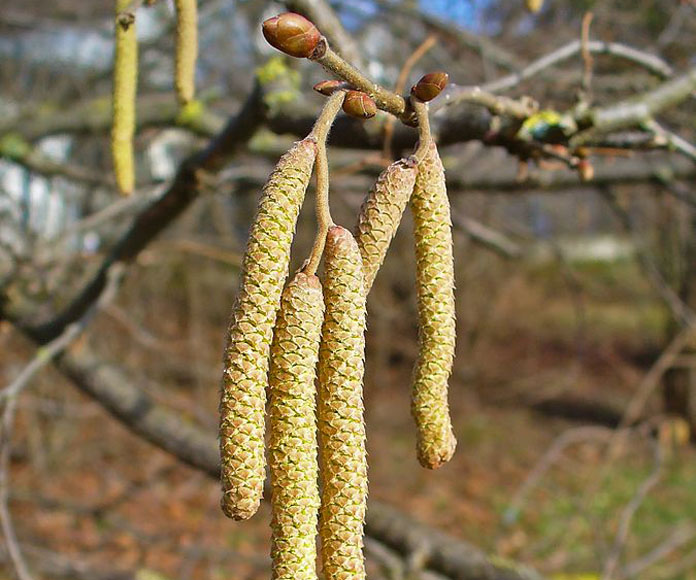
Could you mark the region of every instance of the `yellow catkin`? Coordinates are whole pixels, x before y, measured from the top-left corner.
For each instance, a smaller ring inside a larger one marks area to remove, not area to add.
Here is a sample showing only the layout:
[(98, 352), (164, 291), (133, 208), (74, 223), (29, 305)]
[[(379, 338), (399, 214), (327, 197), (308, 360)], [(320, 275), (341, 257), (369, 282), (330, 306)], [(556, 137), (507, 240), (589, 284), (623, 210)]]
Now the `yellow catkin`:
[(533, 13), (539, 12), (542, 8), (544, 3), (544, 0), (525, 0), (525, 3), (528, 10)]
[(328, 233), (325, 254), (325, 300), (326, 308), (319, 359), (319, 387), (318, 420), (322, 488), (320, 518), (321, 553), (326, 580), (359, 580), (365, 577), (362, 539), (367, 497), (367, 467), (363, 413), (362, 385), (364, 366), (365, 297), (361, 259), (358, 247), (352, 235), (343, 227), (333, 226)]
[(356, 238), (363, 262), (365, 294), (368, 294), (401, 220), (405, 208), (413, 190), (417, 171), (415, 165), (408, 160), (402, 159), (393, 163), (382, 172), (364, 202), (361, 208), (356, 229)]
[(287, 276), (291, 244), (297, 218), (311, 174), (316, 154), (316, 143), (312, 140), (306, 139), (297, 143), (280, 159), (264, 188), (256, 217), (251, 229), (244, 259), (241, 285), (230, 324), (224, 362), (220, 416), (221, 477), (223, 490), (222, 507), (225, 514), (234, 519), (247, 519), (257, 511), (262, 495), (265, 472), (264, 461), (264, 415), (271, 340), (284, 282)]
[(299, 272), (288, 285), (283, 293), (271, 350), (269, 422), (270, 437), (268, 454), (272, 489), (272, 567), (274, 580), (316, 580), (316, 541), (319, 504), (315, 380), (324, 308), (321, 284), (316, 276)]
[(451, 373), (454, 356), (456, 335), (455, 324), (454, 273), (453, 245), (449, 201), (447, 195), (444, 171), (436, 146), (432, 144), (426, 156), (419, 165), (414, 191), (410, 201), (414, 220), (419, 326), (419, 353), (414, 372), (412, 399), (412, 411), (417, 427), (417, 448), (419, 461), (424, 467), (435, 469), (452, 457), (456, 444), (450, 419), (448, 403), (448, 380)]
[(197, 0), (175, 0), (177, 16), (176, 33), (176, 61), (175, 84), (178, 100), (184, 106), (194, 98), (195, 88), (195, 71), (198, 52), (198, 29)]
[(135, 129), (135, 110), (138, 62), (138, 54), (135, 18), (126, 12), (132, 4), (132, 0), (116, 0), (115, 45), (113, 88), (113, 114), (111, 142), (114, 171), (118, 189), (124, 195), (129, 195), (133, 192), (135, 180), (133, 141)]

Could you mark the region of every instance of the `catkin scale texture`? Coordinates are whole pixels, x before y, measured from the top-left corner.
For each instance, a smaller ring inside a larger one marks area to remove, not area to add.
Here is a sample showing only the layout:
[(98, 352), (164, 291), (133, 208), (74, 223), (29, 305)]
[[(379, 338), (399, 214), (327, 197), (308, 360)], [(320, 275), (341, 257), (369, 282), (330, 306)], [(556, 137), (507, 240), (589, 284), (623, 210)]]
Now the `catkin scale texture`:
[(135, 180), (133, 141), (135, 129), (135, 112), (137, 81), (138, 54), (135, 19), (129, 22), (125, 15), (131, 4), (131, 0), (116, 0), (115, 46), (113, 86), (113, 114), (111, 138), (112, 157), (117, 187), (122, 194), (128, 195), (133, 192)]
[(365, 577), (362, 539), (367, 497), (367, 466), (362, 388), (364, 364), (365, 299), (362, 266), (359, 249), (352, 235), (342, 227), (334, 226), (329, 231), (326, 242), (324, 291), (326, 308), (319, 359), (319, 393), (318, 408), (319, 442), (322, 486), (320, 518), (321, 551), (324, 575), (329, 580), (359, 580)]
[(281, 158), (264, 187), (257, 214), (251, 229), (244, 259), (241, 285), (230, 324), (224, 362), (220, 416), (221, 477), (223, 490), (222, 507), (225, 514), (234, 519), (248, 519), (256, 512), (262, 496), (265, 473), (264, 464), (264, 415), (270, 351), (272, 335), (284, 283), (287, 276), (291, 244), (297, 218), (311, 174), (316, 154), (316, 142), (306, 139), (297, 143)]
[(415, 165), (403, 159), (393, 163), (382, 172), (361, 207), (356, 230), (356, 238), (363, 263), (365, 295), (367, 295), (383, 262), (390, 244), (395, 234), (414, 187), (417, 171)]
[(412, 412), (417, 426), (417, 449), (419, 461), (424, 467), (435, 469), (452, 457), (456, 443), (450, 419), (448, 401), (448, 380), (451, 373), (454, 356), (456, 335), (455, 320), (453, 244), (450, 211), (443, 168), (436, 146), (432, 144), (426, 156), (419, 165), (413, 194), (410, 203), (414, 221), (419, 327), (419, 352), (414, 371), (412, 397)]
[(186, 104), (194, 98), (195, 86), (195, 71), (198, 49), (197, 26), (198, 28), (197, 0), (175, 0), (177, 16), (176, 33), (175, 86), (180, 104)]
[(316, 580), (316, 540), (319, 503), (316, 421), (316, 398), (315, 379), (324, 310), (323, 296), (320, 282), (316, 276), (299, 272), (284, 290), (273, 338), (269, 379), (269, 429), (270, 433), (268, 453), (272, 491), (272, 559), (274, 580)]

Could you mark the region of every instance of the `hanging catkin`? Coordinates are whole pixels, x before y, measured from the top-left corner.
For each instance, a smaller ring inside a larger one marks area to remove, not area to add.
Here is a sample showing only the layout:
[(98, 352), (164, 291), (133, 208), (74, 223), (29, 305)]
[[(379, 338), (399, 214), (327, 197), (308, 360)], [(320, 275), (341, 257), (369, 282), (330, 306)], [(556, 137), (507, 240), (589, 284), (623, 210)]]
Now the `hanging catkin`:
[(433, 469), (452, 458), (457, 443), (451, 425), (447, 396), (448, 392), (448, 381), (452, 368), (455, 346), (454, 262), (450, 211), (443, 167), (434, 142), (419, 166), (411, 202), (414, 224), (419, 324), (419, 353), (414, 372), (412, 399), (412, 411), (417, 427), (417, 448), (419, 461), (425, 467)]
[(175, 86), (179, 102), (183, 105), (189, 102), (194, 98), (195, 86), (195, 71), (198, 49), (197, 26), (198, 28), (197, 0), (175, 0), (177, 16), (176, 33), (176, 59)]
[(309, 138), (297, 143), (280, 159), (264, 188), (255, 220), (252, 226), (244, 259), (241, 285), (228, 332), (220, 409), (221, 418), (220, 423), (221, 475), (223, 492), (222, 507), (225, 514), (234, 519), (247, 519), (257, 511), (262, 495), (265, 472), (264, 465), (264, 410), (272, 332), (279, 306), (282, 290), (288, 271), (290, 249), (297, 218), (311, 174), (316, 154), (316, 143)]
[(529, 11), (534, 13), (538, 12), (542, 9), (544, 1), (545, 0), (525, 0), (525, 2), (526, 6)]
[(284, 290), (275, 329), (271, 353), (269, 423), (270, 436), (268, 453), (272, 488), (272, 563), (274, 580), (316, 580), (316, 540), (319, 503), (316, 424), (315, 378), (324, 308), (321, 284), (316, 276), (299, 272)]
[(339, 225), (328, 230), (325, 253), (325, 300), (326, 308), (319, 359), (319, 392), (318, 415), (322, 489), (320, 517), (321, 552), (325, 577), (329, 580), (359, 580), (365, 577), (362, 541), (367, 493), (367, 469), (363, 412), (362, 387), (364, 364), (365, 299), (361, 259), (357, 244), (350, 233)]
[(384, 260), (386, 253), (399, 225), (405, 208), (413, 190), (417, 171), (415, 165), (408, 160), (402, 159), (393, 163), (382, 172), (364, 202), (361, 208), (356, 229), (356, 237), (363, 263), (365, 295), (367, 295)]
[(135, 109), (138, 59), (135, 16), (128, 12), (133, 0), (116, 0), (115, 39), (114, 73), (113, 82), (113, 113), (111, 143), (114, 172), (118, 189), (123, 195), (129, 195), (133, 192), (135, 179), (134, 170), (133, 138), (135, 130)]

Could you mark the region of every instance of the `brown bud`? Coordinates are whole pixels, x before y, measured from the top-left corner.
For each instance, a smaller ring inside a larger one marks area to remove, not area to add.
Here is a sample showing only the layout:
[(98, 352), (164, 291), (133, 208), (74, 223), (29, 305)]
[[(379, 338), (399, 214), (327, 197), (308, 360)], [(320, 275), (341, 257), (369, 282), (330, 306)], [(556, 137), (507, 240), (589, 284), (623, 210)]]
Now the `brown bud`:
[(366, 94), (360, 91), (351, 90), (347, 92), (343, 105), (343, 109), (345, 113), (351, 116), (363, 119), (367, 119), (375, 116), (377, 109), (375, 102)]
[(325, 80), (319, 82), (314, 85), (313, 89), (317, 92), (325, 96), (329, 96), (338, 90), (347, 88), (348, 84), (343, 81), (337, 80)]
[(411, 88), (411, 93), (420, 100), (424, 102), (430, 101), (437, 97), (447, 85), (449, 77), (447, 73), (443, 72), (433, 72), (425, 75)]
[(310, 56), (319, 42), (321, 34), (313, 23), (299, 14), (289, 12), (278, 15), (263, 22), (262, 29), (265, 39), (275, 48), (293, 57), (305, 58)]

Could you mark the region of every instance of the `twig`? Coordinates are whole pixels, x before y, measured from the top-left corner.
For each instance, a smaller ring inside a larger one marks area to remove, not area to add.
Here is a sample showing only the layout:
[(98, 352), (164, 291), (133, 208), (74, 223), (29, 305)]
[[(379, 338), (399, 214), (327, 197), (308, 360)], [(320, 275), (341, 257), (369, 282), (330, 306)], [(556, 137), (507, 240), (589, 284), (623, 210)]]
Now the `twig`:
[(524, 96), (519, 99), (513, 99), (508, 97), (496, 95), (482, 87), (459, 87), (451, 84), (451, 90), (447, 90), (437, 102), (437, 106), (434, 106), (434, 111), (439, 111), (444, 107), (464, 103), (468, 103), (480, 105), (486, 108), (494, 115), (505, 115), (520, 120), (524, 120), (537, 112), (539, 108), (538, 103), (530, 97)]
[(685, 525), (677, 525), (670, 535), (651, 551), (630, 563), (625, 566), (621, 576), (627, 578), (632, 578), (636, 577), (650, 567), (654, 565), (677, 549), (692, 541), (696, 536), (696, 527), (692, 522)]
[(663, 449), (658, 441), (653, 441), (654, 453), (654, 467), (650, 474), (641, 484), (631, 500), (624, 509), (621, 515), (613, 547), (604, 565), (601, 580), (611, 580), (614, 576), (622, 553), (625, 547), (632, 521), (636, 513), (645, 500), (650, 491), (658, 484), (661, 478), (664, 461), (664, 454)]
[(18, 543), (8, 506), (9, 484), (9, 465), (11, 449), (11, 440), (18, 398), (23, 389), (27, 387), (33, 377), (45, 366), (62, 352), (78, 338), (97, 311), (113, 300), (119, 285), (123, 272), (123, 266), (114, 266), (108, 273), (108, 282), (103, 293), (99, 298), (80, 320), (67, 326), (61, 334), (49, 343), (38, 348), (35, 356), (30, 362), (10, 384), (0, 392), (0, 401), (4, 401), (0, 427), (0, 524), (7, 546), (9, 556), (19, 580), (33, 580), (29, 571)]
[(521, 247), (502, 233), (493, 229), (486, 225), (465, 215), (452, 207), (452, 220), (454, 228), (460, 230), (470, 237), (472, 241), (494, 252), (507, 259), (512, 259), (522, 257), (523, 251)]
[[(492, 92), (498, 92), (508, 90), (552, 67), (572, 58), (581, 52), (582, 44), (579, 40), (575, 40), (534, 61), (520, 71), (483, 85), (483, 89)], [(608, 55), (626, 60), (640, 66), (656, 76), (665, 79), (671, 77), (674, 73), (672, 67), (659, 57), (632, 47), (617, 43), (597, 41), (589, 41), (586, 45), (587, 51), (593, 54)]]
[(581, 145), (600, 134), (618, 130), (631, 128), (651, 121), (656, 114), (675, 106), (688, 98), (696, 89), (696, 67), (681, 76), (663, 83), (654, 89), (650, 91), (605, 107), (600, 107), (589, 110), (584, 118), (591, 123), (591, 128), (571, 138), (571, 146)]
[(667, 149), (677, 151), (692, 161), (696, 163), (696, 146), (687, 141), (678, 135), (666, 129), (653, 119), (644, 123), (644, 127), (654, 134), (654, 141), (657, 145)]
[(592, 77), (593, 61), (591, 53), (588, 47), (589, 43), (590, 26), (593, 19), (593, 12), (586, 12), (582, 20), (581, 39), (581, 51), (583, 62), (583, 74), (581, 87), (585, 100), (589, 100)]
[(643, 247), (643, 237), (636, 229), (630, 216), (618, 202), (612, 191), (607, 187), (600, 187), (599, 192), (608, 203), (610, 207), (624, 228), (632, 237), (640, 264), (660, 297), (669, 308), (674, 318), (686, 327), (696, 327), (696, 313), (686, 304), (680, 298), (665, 280), (649, 254)]
[(600, 438), (608, 441), (614, 431), (608, 428), (595, 426), (584, 426), (567, 430), (558, 437), (530, 472), (516, 492), (505, 511), (504, 520), (506, 524), (512, 524), (517, 520), (527, 498), (531, 492), (550, 468), (560, 457), (567, 447), (582, 441)]
[(310, 59), (317, 62), (330, 72), (344, 80), (357, 89), (369, 95), (375, 102), (378, 108), (392, 114), (406, 124), (414, 125), (413, 113), (408, 110), (407, 103), (404, 98), (374, 82), (330, 48), (327, 39), (322, 37)]
[[(402, 67), (394, 87), (394, 92), (400, 94), (404, 92), (407, 79), (412, 69), (415, 65), (437, 42), (437, 35), (429, 35), (416, 49), (405, 62)], [(392, 150), (391, 146), (396, 118), (389, 116), (386, 120), (383, 131), (384, 135), (383, 156), (386, 159), (392, 160)]]
[(416, 114), (418, 125), (418, 133), (419, 139), (418, 144), (413, 156), (417, 162), (421, 162), (427, 155), (432, 141), (432, 137), (429, 120), (427, 103), (421, 101), (414, 96), (411, 96), (411, 104)]
[(329, 198), (329, 174), (326, 144), (328, 133), (343, 103), (346, 93), (342, 91), (337, 91), (329, 97), (310, 135), (317, 141), (317, 155), (315, 168), (316, 176), (316, 185), (315, 204), (317, 224), (317, 233), (311, 251), (310, 256), (304, 268), (305, 272), (311, 275), (315, 274), (322, 256), (328, 231), (330, 227), (334, 224), (330, 213)]

